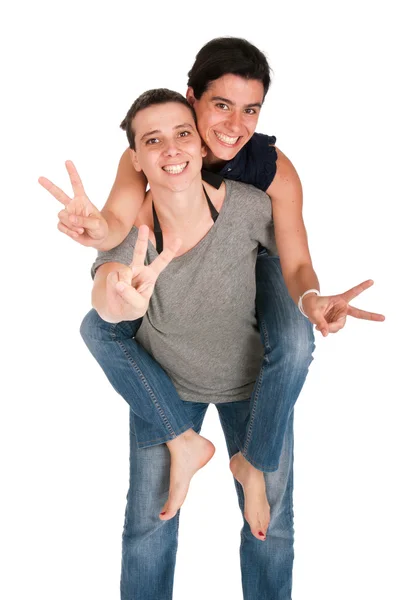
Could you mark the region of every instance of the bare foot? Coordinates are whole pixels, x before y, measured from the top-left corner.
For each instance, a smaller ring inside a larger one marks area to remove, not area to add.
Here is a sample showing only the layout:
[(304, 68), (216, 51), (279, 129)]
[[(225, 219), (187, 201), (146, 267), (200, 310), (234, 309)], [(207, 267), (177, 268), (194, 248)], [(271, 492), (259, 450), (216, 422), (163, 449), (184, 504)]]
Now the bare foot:
[(191, 479), (198, 470), (206, 465), (215, 453), (215, 447), (210, 441), (196, 433), (192, 428), (167, 443), (170, 453), (171, 458), (170, 479), (169, 497), (159, 516), (163, 520), (168, 520), (175, 516), (177, 512), (182, 505), (186, 497)]
[(242, 485), (244, 493), (244, 516), (250, 527), (252, 533), (257, 539), (265, 541), (270, 519), (270, 508), (266, 493), (266, 487), (263, 473), (251, 465), (243, 456), (240, 452), (231, 457), (230, 468), (236, 480)]

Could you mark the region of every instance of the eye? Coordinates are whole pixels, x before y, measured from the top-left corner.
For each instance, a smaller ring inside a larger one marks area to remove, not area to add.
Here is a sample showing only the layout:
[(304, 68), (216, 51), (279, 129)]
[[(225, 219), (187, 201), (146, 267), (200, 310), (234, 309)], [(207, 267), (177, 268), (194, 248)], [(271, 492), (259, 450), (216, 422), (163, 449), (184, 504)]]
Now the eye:
[(247, 108), (249, 109), (245, 109), (246, 114), (253, 115), (257, 114), (257, 111), (256, 110), (252, 108)]
[(151, 145), (159, 143), (159, 138), (152, 138), (148, 139), (145, 143), (147, 144), (145, 145)]
[(224, 103), (218, 103), (217, 102), (216, 107), (221, 109), (222, 110), (228, 110), (228, 105), (227, 105)]
[(187, 137), (191, 135), (191, 132), (189, 131), (183, 131), (178, 134), (180, 138), (181, 137)]

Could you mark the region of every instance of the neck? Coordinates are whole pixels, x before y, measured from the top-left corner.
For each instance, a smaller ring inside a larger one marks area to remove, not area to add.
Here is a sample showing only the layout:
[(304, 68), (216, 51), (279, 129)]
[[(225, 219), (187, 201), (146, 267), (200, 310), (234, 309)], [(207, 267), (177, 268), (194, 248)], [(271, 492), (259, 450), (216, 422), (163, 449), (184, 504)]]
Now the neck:
[(156, 211), (162, 230), (172, 233), (186, 232), (191, 229), (197, 226), (203, 219), (208, 217), (209, 212), (206, 199), (204, 194), (202, 181), (200, 174), (194, 179), (187, 189), (180, 192), (172, 191), (163, 187), (151, 187), (152, 196)]
[(207, 149), (207, 154), (205, 158), (203, 160), (203, 165), (205, 169), (212, 170), (216, 171), (220, 169), (225, 165), (227, 161), (223, 160), (220, 159), (213, 154), (210, 150), (211, 149)]

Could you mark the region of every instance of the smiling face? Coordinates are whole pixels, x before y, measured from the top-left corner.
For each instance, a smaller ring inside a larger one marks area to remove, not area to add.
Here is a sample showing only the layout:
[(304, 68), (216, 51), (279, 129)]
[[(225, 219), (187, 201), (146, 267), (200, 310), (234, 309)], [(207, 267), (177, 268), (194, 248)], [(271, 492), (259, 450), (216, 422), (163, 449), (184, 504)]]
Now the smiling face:
[(133, 158), (133, 163), (136, 170), (144, 172), (151, 187), (165, 187), (172, 191), (183, 191), (188, 188), (194, 179), (200, 175), (203, 159), (206, 153), (195, 124), (191, 110), (179, 102), (169, 102), (160, 104), (154, 104), (138, 112), (132, 122), (132, 127), (135, 134), (135, 150), (131, 150)]
[(228, 161), (232, 159), (253, 135), (257, 124), (264, 96), (264, 86), (260, 80), (246, 79), (237, 75), (227, 74), (212, 82), (199, 100), (195, 98), (192, 87), (188, 88), (187, 95), (188, 100), (194, 108), (196, 113), (199, 133), (209, 150), (206, 162)]

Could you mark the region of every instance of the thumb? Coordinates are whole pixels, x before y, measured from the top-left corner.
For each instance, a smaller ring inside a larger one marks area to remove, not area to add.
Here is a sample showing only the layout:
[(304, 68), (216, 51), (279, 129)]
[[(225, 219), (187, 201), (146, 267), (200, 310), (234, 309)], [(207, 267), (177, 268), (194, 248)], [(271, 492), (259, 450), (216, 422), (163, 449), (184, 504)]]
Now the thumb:
[(316, 329), (321, 332), (324, 338), (328, 335), (329, 331), (329, 326), (326, 320), (325, 319), (322, 315), (318, 315), (315, 320)]

